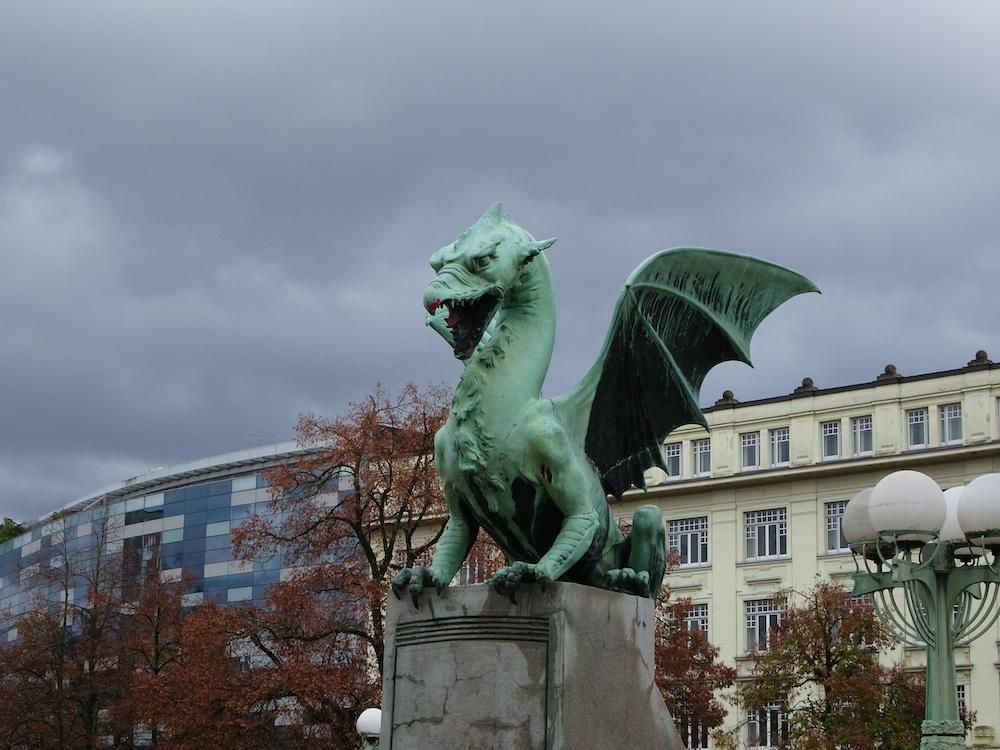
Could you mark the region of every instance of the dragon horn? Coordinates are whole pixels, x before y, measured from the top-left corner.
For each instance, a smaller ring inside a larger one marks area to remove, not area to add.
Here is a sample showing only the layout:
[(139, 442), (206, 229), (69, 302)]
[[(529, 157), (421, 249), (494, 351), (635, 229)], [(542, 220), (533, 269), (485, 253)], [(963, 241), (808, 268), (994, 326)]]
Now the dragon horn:
[(501, 202), (497, 201), (476, 221), (477, 225), (481, 224), (485, 226), (495, 226), (499, 224), (502, 218), (502, 211)]

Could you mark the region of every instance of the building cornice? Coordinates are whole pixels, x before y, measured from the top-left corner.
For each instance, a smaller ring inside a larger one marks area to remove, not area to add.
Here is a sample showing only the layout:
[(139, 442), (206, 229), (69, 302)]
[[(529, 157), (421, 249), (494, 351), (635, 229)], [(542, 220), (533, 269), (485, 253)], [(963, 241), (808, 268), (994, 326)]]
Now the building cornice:
[(1000, 369), (1000, 364), (988, 361), (980, 362), (974, 361), (962, 368), (906, 376), (895, 374), (895, 368), (887, 365), (887, 371), (871, 381), (827, 388), (814, 388), (810, 379), (809, 387), (798, 387), (792, 393), (759, 399), (744, 401), (735, 400), (729, 392), (729, 398), (719, 399), (714, 405), (703, 407), (702, 411), (707, 414), (756, 406), (785, 402), (853, 391), (878, 388), (978, 372)]
[(666, 500), (674, 496), (681, 496), (715, 490), (750, 487), (785, 482), (822, 478), (865, 471), (886, 472), (918, 466), (925, 467), (957, 460), (986, 457), (1000, 457), (1000, 440), (963, 446), (949, 446), (908, 451), (897, 453), (859, 458), (850, 458), (807, 465), (749, 471), (718, 477), (679, 479), (648, 487), (646, 491), (630, 490), (624, 494), (623, 501), (633, 502), (645, 499)]

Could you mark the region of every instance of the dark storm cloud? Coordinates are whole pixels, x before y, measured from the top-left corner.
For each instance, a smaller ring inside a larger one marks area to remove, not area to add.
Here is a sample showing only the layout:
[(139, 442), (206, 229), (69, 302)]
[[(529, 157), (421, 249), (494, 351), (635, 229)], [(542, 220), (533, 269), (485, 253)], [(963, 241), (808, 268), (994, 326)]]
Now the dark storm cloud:
[(585, 372), (599, 348), (621, 281), (644, 257), (664, 246), (694, 244), (750, 252), (788, 265), (814, 278), (825, 295), (795, 299), (768, 321), (753, 342), (757, 369), (724, 364), (709, 376), (702, 398), (708, 403), (726, 386), (745, 399), (789, 391), (806, 374), (823, 386), (870, 379), (890, 360), (905, 373), (958, 367), (979, 347), (1000, 351), (997, 339), (1000, 222), (995, 207), (1000, 181), (1000, 54), (994, 40), (1000, 12), (992, 3), (933, 8), (906, 3), (600, 4), (296, 3), (271, 6), (234, 3), (21, 4), (6, 9), (0, 31), (0, 347), (0, 514), (28, 517), (147, 468), (242, 447), (265, 432), (286, 439), (299, 410), (335, 413), (374, 384), (454, 379), (459, 368), (423, 324), (419, 301), (430, 253), (460, 232), (494, 199), (537, 236), (559, 236), (551, 252), (561, 307), (556, 356), (546, 390), (556, 394)]

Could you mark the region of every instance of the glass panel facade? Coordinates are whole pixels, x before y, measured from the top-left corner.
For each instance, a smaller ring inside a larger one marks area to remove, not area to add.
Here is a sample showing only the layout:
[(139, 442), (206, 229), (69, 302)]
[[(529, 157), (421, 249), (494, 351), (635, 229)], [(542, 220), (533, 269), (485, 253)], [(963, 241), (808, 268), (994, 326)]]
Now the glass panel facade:
[[(238, 477), (191, 484), (145, 495), (141, 494), (86, 508), (55, 521), (37, 525), (23, 535), (0, 545), (0, 612), (15, 617), (31, 609), (36, 596), (47, 594), (37, 573), (44, 567), (79, 567), (92, 563), (98, 546), (104, 554), (121, 555), (127, 586), (136, 586), (153, 563), (178, 581), (183, 573), (191, 580), (191, 589), (185, 596), (185, 606), (192, 606), (207, 597), (223, 602), (262, 601), (268, 587), (279, 580), (282, 558), (280, 554), (250, 563), (248, 568), (229, 573), (233, 559), (230, 530), (256, 511), (266, 512), (265, 482), (254, 473)], [(83, 585), (73, 588), (73, 599), (83, 604), (88, 593)], [(11, 633), (0, 619), (0, 636)], [(225, 575), (214, 575), (217, 566), (224, 568)], [(246, 502), (246, 495), (260, 502)]]
[(253, 587), (248, 585), (248, 586), (229, 588), (227, 595), (227, 601), (231, 603), (251, 600), (253, 597)]

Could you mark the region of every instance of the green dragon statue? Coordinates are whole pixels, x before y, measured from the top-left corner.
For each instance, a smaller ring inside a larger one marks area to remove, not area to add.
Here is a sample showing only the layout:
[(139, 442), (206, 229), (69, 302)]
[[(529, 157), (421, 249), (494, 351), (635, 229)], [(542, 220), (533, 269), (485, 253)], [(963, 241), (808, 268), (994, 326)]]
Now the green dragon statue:
[(662, 514), (654, 504), (637, 508), (629, 535), (622, 534), (608, 503), (608, 494), (619, 498), (632, 486), (645, 489), (644, 471), (655, 465), (665, 470), (659, 446), (670, 431), (684, 424), (707, 424), (699, 406), (699, 389), (707, 372), (720, 361), (739, 360), (749, 364), (749, 341), (758, 324), (781, 303), (802, 292), (819, 291), (808, 279), (783, 267), (747, 256), (706, 249), (680, 248), (660, 252), (642, 263), (627, 280), (616, 307), (607, 340), (596, 363), (575, 388), (558, 398), (541, 399), (540, 391), (550, 363), (555, 331), (554, 289), (549, 265), (542, 252), (556, 240), (538, 241), (503, 214), (498, 202), (456, 240), (435, 253), (429, 262), (436, 274), (423, 295), (429, 325), (445, 338), (466, 366), (454, 395), (450, 417), (435, 438), (435, 459), (450, 515), (430, 566), (400, 570), (391, 587), (397, 598), (406, 589), (416, 605), (424, 587), (443, 588), (455, 577), (480, 529), (487, 531), (510, 561), (488, 582), (513, 600), (522, 583), (564, 580), (655, 598), (667, 564)]

